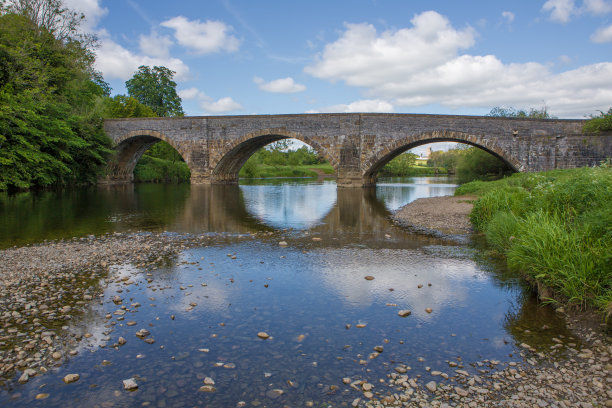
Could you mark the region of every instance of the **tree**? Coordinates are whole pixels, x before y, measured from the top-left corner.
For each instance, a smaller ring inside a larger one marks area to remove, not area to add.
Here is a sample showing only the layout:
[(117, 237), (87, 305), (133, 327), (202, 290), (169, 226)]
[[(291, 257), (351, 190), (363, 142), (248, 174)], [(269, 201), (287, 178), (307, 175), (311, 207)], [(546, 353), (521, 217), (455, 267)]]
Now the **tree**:
[(41, 186), (94, 182), (105, 166), (111, 142), (104, 134), (100, 112), (100, 101), (109, 89), (100, 86), (101, 78), (93, 69), (93, 52), (77, 40), (56, 38), (52, 32), (28, 14), (18, 15), (3, 8), (0, 18), (0, 115), (0, 190), (17, 188), (22, 189)]
[(546, 106), (539, 109), (530, 108), (528, 113), (525, 109), (516, 109), (512, 107), (507, 108), (503, 107), (493, 107), (490, 111), (486, 116), (497, 117), (520, 118), (545, 119), (552, 119), (556, 118), (548, 113)]
[(118, 95), (112, 98), (107, 97), (104, 101), (105, 118), (128, 118), (151, 117), (155, 117), (157, 116), (153, 110), (148, 106), (142, 104), (136, 99), (132, 97), (123, 95)]
[(10, 2), (4, 1), (0, 2), (0, 11), (22, 15), (27, 18), (35, 24), (35, 26), (45, 30), (61, 42), (76, 41), (91, 46), (95, 43), (95, 37), (89, 34), (84, 34), (79, 32), (79, 27), (81, 23), (85, 18), (84, 14), (71, 10), (64, 6), (62, 0), (11, 0)]
[(126, 87), (130, 96), (136, 99), (141, 103), (149, 107), (160, 117), (184, 116), (184, 112), (181, 105), (181, 99), (178, 95), (176, 89), (177, 84), (173, 80), (175, 72), (165, 67), (154, 66), (153, 68), (146, 66), (140, 66), (138, 70), (131, 79), (126, 82)]

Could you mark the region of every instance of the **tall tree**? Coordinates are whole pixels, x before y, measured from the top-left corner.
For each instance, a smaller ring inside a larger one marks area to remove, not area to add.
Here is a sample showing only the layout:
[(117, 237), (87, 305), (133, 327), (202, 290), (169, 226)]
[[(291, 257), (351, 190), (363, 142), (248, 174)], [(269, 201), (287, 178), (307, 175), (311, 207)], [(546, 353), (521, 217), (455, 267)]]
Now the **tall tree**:
[(19, 188), (89, 182), (94, 182), (106, 164), (106, 158), (110, 151), (110, 141), (104, 134), (99, 110), (100, 100), (108, 91), (108, 86), (100, 86), (103, 82), (100, 75), (93, 70), (94, 54), (82, 43), (75, 39), (58, 38), (39, 21), (27, 13), (17, 14), (3, 7), (0, 16), (0, 189)]
[(181, 99), (178, 95), (176, 89), (177, 84), (173, 80), (175, 72), (165, 67), (155, 66), (152, 68), (148, 66), (140, 66), (138, 70), (130, 80), (126, 81), (126, 87), (130, 96), (135, 98), (141, 103), (149, 107), (160, 117), (184, 116), (184, 112), (181, 105)]

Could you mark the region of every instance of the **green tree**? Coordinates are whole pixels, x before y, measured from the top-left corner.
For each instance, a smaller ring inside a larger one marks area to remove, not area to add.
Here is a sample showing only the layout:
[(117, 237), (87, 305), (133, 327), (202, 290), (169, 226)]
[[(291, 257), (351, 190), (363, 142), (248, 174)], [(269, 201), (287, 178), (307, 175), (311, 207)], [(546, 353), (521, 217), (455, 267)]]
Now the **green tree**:
[[(108, 89), (93, 68), (94, 55), (80, 39), (67, 36), (54, 37), (54, 32), (27, 13), (18, 14), (11, 7), (2, 9), (0, 20), (0, 190), (5, 189), (94, 182), (105, 166), (111, 141), (104, 135), (99, 105)], [(53, 10), (61, 18), (66, 9)]]
[(600, 110), (600, 115), (596, 116), (591, 116), (591, 119), (586, 122), (583, 127), (583, 132), (588, 133), (597, 133), (607, 131), (612, 131), (612, 107), (605, 113)]
[(155, 66), (152, 68), (148, 66), (140, 66), (138, 70), (130, 80), (126, 81), (126, 87), (130, 96), (136, 99), (141, 103), (149, 107), (160, 117), (184, 116), (184, 112), (181, 105), (181, 99), (178, 95), (176, 89), (177, 84), (173, 80), (175, 72), (165, 67)]
[(142, 104), (136, 99), (132, 97), (123, 95), (118, 95), (114, 97), (107, 97), (104, 101), (104, 113), (106, 118), (128, 118), (151, 117), (155, 117), (157, 116), (153, 110), (148, 106)]
[(486, 116), (497, 117), (520, 118), (545, 119), (554, 119), (555, 117), (550, 115), (547, 110), (546, 106), (539, 109), (529, 108), (529, 110), (521, 109), (516, 109), (512, 107), (507, 108), (505, 107), (493, 107), (490, 111)]

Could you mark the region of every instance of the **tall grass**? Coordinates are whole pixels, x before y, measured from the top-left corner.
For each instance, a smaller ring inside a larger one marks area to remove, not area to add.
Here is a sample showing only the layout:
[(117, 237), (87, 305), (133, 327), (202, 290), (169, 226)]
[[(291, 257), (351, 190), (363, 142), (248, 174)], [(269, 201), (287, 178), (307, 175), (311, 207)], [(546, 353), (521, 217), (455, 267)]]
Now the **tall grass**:
[(596, 308), (609, 313), (612, 309), (612, 168), (601, 167), (523, 174), (516, 174), (508, 178), (492, 182), (474, 182), (466, 184), (457, 189), (456, 194), (476, 194), (480, 196), (476, 202), (470, 216), (474, 227), (485, 234), (488, 243), (492, 248), (506, 257), (509, 268), (524, 273), (534, 281), (551, 289), (555, 294), (555, 299), (582, 308)]

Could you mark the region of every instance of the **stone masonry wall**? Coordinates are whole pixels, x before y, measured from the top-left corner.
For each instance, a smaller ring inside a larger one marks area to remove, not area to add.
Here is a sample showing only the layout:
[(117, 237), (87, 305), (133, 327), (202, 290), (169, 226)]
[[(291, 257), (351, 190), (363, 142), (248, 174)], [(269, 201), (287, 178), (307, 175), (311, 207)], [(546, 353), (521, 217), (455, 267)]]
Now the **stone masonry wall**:
[(339, 187), (359, 187), (375, 183), (377, 171), (387, 162), (405, 150), (426, 143), (441, 141), (457, 141), (480, 147), (502, 158), (518, 171), (537, 171), (595, 165), (612, 156), (612, 134), (596, 135), (581, 135), (583, 120), (546, 120), (438, 115), (386, 114), (301, 114), (294, 115), (219, 116), (203, 117), (124, 119), (110, 119), (105, 121), (105, 130), (116, 145), (117, 154), (112, 163), (114, 178), (129, 181), (135, 163), (153, 138), (167, 141), (182, 155), (192, 172), (192, 183), (200, 184), (236, 182), (239, 169), (252, 153), (269, 142), (287, 138), (295, 138), (313, 147), (335, 167)]

